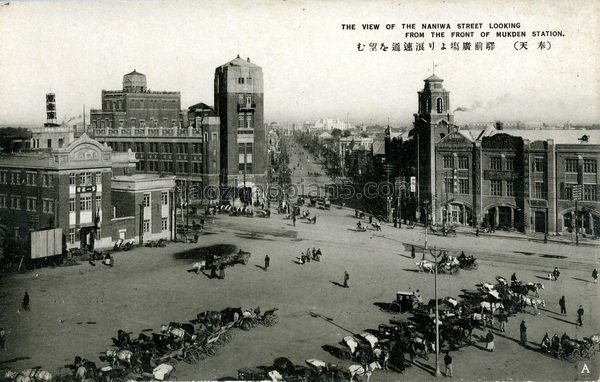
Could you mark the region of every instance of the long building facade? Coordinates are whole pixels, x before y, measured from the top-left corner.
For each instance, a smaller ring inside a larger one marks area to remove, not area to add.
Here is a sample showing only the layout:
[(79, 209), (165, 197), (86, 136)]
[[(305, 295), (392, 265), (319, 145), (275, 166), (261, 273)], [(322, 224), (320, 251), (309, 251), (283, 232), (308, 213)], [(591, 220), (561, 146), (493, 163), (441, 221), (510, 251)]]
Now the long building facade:
[[(442, 224), (483, 225), (503, 229), (554, 234), (573, 234), (577, 226), (580, 233), (595, 236), (600, 235), (600, 207), (598, 165), (600, 158), (600, 134), (596, 131), (556, 130), (504, 130), (501, 124), (490, 126), (483, 130), (464, 130), (454, 124), (454, 117), (450, 112), (450, 95), (441, 85), (443, 80), (435, 75), (425, 79), (424, 89), (419, 92), (419, 111), (415, 116), (412, 138), (418, 142), (417, 195), (422, 206), (426, 202), (432, 210), (431, 222)], [(576, 214), (573, 188), (581, 187), (582, 193)]]

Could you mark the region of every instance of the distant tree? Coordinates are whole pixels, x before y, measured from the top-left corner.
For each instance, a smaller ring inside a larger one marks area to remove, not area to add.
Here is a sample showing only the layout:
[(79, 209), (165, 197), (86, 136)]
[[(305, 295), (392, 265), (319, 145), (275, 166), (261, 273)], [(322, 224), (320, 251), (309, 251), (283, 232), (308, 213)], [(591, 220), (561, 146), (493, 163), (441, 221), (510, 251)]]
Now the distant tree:
[(342, 137), (349, 137), (351, 134), (352, 133), (348, 130), (344, 130), (343, 132), (342, 130)]
[(339, 128), (334, 128), (331, 133), (332, 136), (337, 139), (338, 138), (342, 135), (342, 130), (338, 129)]
[(360, 135), (360, 137), (365, 138), (367, 138), (369, 136), (368, 133), (364, 132), (361, 132)]

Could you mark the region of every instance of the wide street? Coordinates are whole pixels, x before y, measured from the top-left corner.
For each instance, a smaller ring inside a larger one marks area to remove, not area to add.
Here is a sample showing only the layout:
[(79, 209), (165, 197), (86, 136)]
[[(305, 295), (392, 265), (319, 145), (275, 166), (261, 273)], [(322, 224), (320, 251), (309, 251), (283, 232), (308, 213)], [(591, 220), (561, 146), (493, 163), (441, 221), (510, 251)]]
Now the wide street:
[[(76, 266), (41, 269), (23, 274), (3, 275), (0, 281), (0, 324), (7, 332), (7, 349), (0, 352), (0, 368), (22, 369), (39, 366), (55, 374), (78, 355), (97, 361), (102, 352), (110, 348), (119, 328), (136, 336), (143, 330), (158, 331), (162, 323), (189, 321), (201, 312), (229, 307), (260, 307), (263, 311), (277, 306), (280, 322), (272, 327), (259, 326), (246, 332), (235, 328), (232, 341), (220, 349), (217, 355), (194, 365), (178, 363), (176, 373), (180, 380), (205, 379), (213, 380), (228, 376), (235, 377), (239, 368), (271, 364), (276, 357), (287, 357), (299, 365), (311, 357), (348, 366), (350, 361), (340, 361), (323, 349), (323, 345), (337, 345), (344, 336), (387, 323), (394, 316), (379, 309), (374, 303), (390, 303), (398, 292), (419, 290), (425, 301), (433, 297), (433, 275), (416, 272), (415, 261), (410, 258), (410, 245), (423, 246), (424, 227), (395, 229), (387, 224), (381, 231), (354, 232), (356, 220), (353, 210), (334, 207), (328, 211), (309, 208), (319, 218), (316, 225), (300, 219), (295, 224), (274, 213), (267, 219), (220, 215), (207, 219), (207, 229), (197, 244), (172, 243), (165, 248), (142, 248), (115, 254), (115, 268), (85, 263)], [(480, 269), (438, 276), (439, 296), (459, 296), (461, 289), (476, 289), (475, 285), (484, 282), (496, 283), (495, 276), (509, 278), (514, 271), (520, 280), (543, 283), (545, 287), (540, 294), (547, 304), (538, 317), (525, 312), (510, 317), (505, 333), (496, 332), (496, 352), (487, 352), (479, 337), (486, 332), (474, 330), (475, 344), (452, 351), (455, 378), (467, 380), (597, 380), (600, 375), (600, 358), (574, 363), (555, 359), (538, 351), (544, 332), (580, 338), (600, 332), (600, 311), (597, 306), (599, 286), (590, 282), (592, 269), (598, 262), (598, 248), (512, 239), (494, 235), (462, 233), (455, 237), (428, 236), (428, 248), (443, 248), (458, 256), (461, 250), (478, 258)], [(233, 245), (253, 254), (249, 264), (228, 268), (223, 281), (187, 272), (195, 261), (194, 254), (211, 245)], [(378, 370), (372, 376), (372, 381), (431, 380), (436, 358), (430, 355), (428, 362), (421, 358), (403, 374)], [(327, 177), (308, 178), (306, 172), (322, 171), (311, 157), (311, 163), (295, 170), (293, 180), (328, 182)], [(296, 258), (309, 247), (322, 248), (322, 261), (299, 265)], [(527, 323), (529, 344), (526, 349), (519, 344), (519, 325), (522, 319)], [(31, 295), (31, 311), (20, 311), (20, 303), (25, 290)], [(576, 309), (581, 304), (585, 309), (584, 326), (576, 326)], [(565, 295), (568, 316), (559, 316), (558, 299)], [(558, 266), (562, 273), (558, 281), (547, 280), (547, 274)], [(348, 271), (350, 288), (341, 288), (344, 271)], [(265, 254), (271, 257), (271, 265), (267, 272), (262, 269)], [(297, 164), (297, 155), (292, 155), (291, 165)], [(423, 251), (419, 248), (416, 260), (420, 260)], [(581, 372), (587, 364), (590, 374)], [(306, 153), (299, 153), (306, 163)]]

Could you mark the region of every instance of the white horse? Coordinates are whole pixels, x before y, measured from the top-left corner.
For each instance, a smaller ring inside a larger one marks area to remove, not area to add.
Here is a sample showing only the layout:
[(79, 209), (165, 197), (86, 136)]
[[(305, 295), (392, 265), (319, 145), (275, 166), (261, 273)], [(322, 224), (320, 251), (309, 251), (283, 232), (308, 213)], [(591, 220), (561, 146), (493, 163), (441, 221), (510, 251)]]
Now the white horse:
[(38, 368), (34, 369), (27, 369), (17, 373), (8, 369), (4, 376), (4, 379), (16, 382), (50, 382), (52, 379), (52, 374), (46, 371)]
[(353, 382), (355, 376), (367, 379), (365, 380), (368, 382), (374, 370), (381, 369), (380, 363), (376, 361), (368, 364), (364, 366), (360, 365), (352, 365), (348, 367), (350, 374), (350, 382)]
[(535, 298), (524, 296), (522, 297), (527, 307), (528, 306), (533, 306), (534, 302), (535, 302), (537, 306), (542, 307), (546, 307), (545, 302), (543, 299), (539, 298)]
[(196, 269), (195, 270), (197, 274), (199, 273), (206, 268), (206, 262), (204, 259), (203, 261), (197, 262), (193, 264), (192, 269)]
[(132, 366), (133, 352), (126, 350), (106, 350), (106, 356), (109, 361), (111, 365), (116, 366), (120, 364), (124, 364), (131, 368)]
[(524, 285), (527, 287), (528, 291), (531, 291), (535, 293), (536, 297), (539, 297), (539, 290), (544, 290), (544, 285), (540, 283), (538, 283), (528, 282), (528, 283)]
[(420, 273), (426, 271), (429, 273), (434, 273), (434, 270), (435, 264), (431, 262), (424, 260), (420, 262), (415, 262), (415, 264), (418, 268)]
[(504, 307), (502, 303), (498, 302), (493, 302), (483, 301), (479, 304), (482, 309), (482, 311), (488, 311), (492, 313), (492, 314), (498, 309), (504, 309)]

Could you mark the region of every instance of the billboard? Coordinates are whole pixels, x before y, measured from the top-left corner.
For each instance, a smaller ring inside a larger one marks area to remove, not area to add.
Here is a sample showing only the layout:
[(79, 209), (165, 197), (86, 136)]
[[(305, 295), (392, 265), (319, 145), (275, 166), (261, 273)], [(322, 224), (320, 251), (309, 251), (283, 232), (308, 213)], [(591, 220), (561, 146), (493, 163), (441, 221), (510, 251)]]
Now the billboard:
[(59, 228), (53, 229), (31, 232), (31, 258), (34, 259), (58, 255), (62, 254), (62, 229)]

